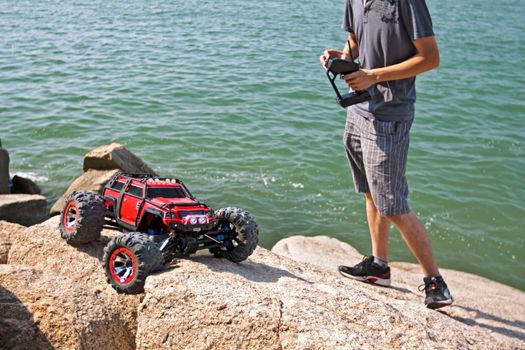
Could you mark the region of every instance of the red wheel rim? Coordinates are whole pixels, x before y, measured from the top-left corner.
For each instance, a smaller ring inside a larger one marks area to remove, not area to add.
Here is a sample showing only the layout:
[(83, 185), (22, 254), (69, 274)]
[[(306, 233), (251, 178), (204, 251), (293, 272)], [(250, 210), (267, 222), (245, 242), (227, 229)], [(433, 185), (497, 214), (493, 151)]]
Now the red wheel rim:
[(137, 266), (135, 255), (133, 253), (130, 249), (124, 247), (120, 247), (113, 251), (110, 257), (109, 262), (109, 269), (113, 280), (120, 284), (126, 284), (132, 281), (136, 274)]
[(66, 231), (70, 233), (74, 231), (75, 230), (78, 219), (78, 208), (75, 202), (74, 201), (70, 201), (67, 205), (64, 211), (63, 218), (63, 225)]

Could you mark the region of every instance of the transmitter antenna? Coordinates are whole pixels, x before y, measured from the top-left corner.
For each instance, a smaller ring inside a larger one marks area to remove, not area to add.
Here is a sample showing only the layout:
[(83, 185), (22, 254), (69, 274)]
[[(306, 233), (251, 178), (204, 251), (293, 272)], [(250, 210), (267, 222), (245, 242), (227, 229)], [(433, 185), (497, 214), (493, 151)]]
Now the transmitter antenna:
[(347, 42), (349, 50), (350, 57), (352, 62), (354, 61), (354, 56), (353, 58), (352, 50), (351, 46), (350, 41), (351, 40), (347, 39)]

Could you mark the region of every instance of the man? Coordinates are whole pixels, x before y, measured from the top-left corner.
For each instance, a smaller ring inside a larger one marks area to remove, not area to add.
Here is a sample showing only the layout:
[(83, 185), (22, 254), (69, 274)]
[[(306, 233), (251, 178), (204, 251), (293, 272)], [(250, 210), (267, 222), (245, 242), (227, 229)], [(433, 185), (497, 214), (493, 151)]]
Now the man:
[(408, 206), (408, 186), (405, 175), (410, 130), (414, 116), (415, 90), (415, 76), (439, 66), (439, 53), (433, 32), (431, 18), (424, 0), (347, 0), (343, 24), (343, 29), (350, 33), (343, 52), (333, 49), (327, 49), (319, 59), (325, 70), (329, 59), (336, 57), (347, 59), (358, 57), (362, 69), (342, 77), (353, 90), (368, 90), (372, 100), (348, 107), (344, 143), (356, 190), (365, 194), (366, 211), (372, 246), (372, 255), (353, 267), (339, 265), (339, 271), (343, 276), (370, 283), (390, 286), (390, 269), (388, 265), (388, 236), (391, 223), (395, 224), (408, 247), (421, 265), (424, 273), (425, 295), (425, 306), (434, 309), (449, 305), (454, 301), (435, 263), (429, 238), (425, 228)]

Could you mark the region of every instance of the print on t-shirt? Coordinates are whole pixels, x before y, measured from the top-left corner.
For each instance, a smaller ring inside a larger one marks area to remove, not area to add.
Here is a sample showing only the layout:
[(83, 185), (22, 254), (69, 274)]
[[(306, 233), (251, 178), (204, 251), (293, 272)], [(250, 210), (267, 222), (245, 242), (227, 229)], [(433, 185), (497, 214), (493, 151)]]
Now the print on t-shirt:
[(369, 11), (374, 12), (380, 15), (383, 22), (388, 23), (398, 23), (399, 17), (399, 0), (375, 0), (370, 5)]

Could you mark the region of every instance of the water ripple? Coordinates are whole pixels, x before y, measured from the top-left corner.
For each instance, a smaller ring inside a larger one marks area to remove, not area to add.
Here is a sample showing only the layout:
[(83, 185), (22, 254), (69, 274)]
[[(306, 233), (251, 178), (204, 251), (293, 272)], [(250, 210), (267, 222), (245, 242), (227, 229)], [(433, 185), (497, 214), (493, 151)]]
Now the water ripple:
[[(335, 104), (333, 94), (318, 64), (318, 55), (327, 47), (341, 47), (346, 35), (339, 30), (344, 0), (288, 2), (273, 0), (262, 2), (231, 1), (113, 2), (75, 0), (70, 2), (21, 0), (14, 2), (0, 1), (0, 119), (2, 143), (10, 150), (12, 171), (31, 174), (53, 201), (81, 171), (82, 155), (91, 148), (114, 141), (123, 143), (163, 174), (182, 178), (198, 196), (213, 206), (238, 205), (252, 212), (260, 224), (263, 244), (269, 246), (283, 236), (298, 234), (328, 234), (348, 241), (366, 253), (370, 247), (361, 196), (355, 195), (341, 141), (345, 113)], [(525, 173), (525, 78), (516, 72), (524, 72), (521, 3), (517, 0), (502, 1), (495, 7), (489, 2), (443, 0), (429, 3), (442, 55), (441, 67), (418, 78), (417, 118), (412, 133), (408, 176), (411, 189), (410, 203), (430, 231), (440, 264), (448, 267), (461, 268), (525, 288), (524, 261), (525, 242), (521, 221), (525, 212), (525, 192), (522, 180)], [(406, 260), (412, 259), (398, 234), (391, 235), (391, 258)]]

